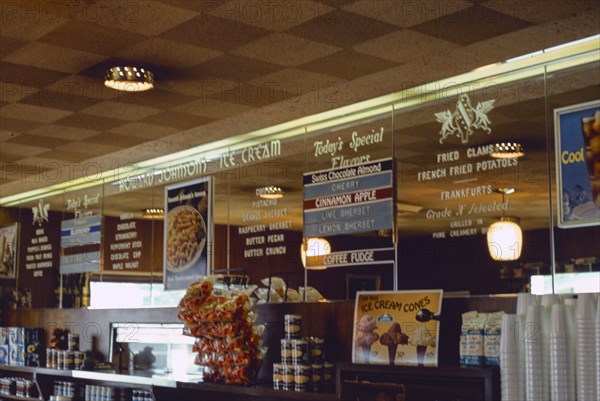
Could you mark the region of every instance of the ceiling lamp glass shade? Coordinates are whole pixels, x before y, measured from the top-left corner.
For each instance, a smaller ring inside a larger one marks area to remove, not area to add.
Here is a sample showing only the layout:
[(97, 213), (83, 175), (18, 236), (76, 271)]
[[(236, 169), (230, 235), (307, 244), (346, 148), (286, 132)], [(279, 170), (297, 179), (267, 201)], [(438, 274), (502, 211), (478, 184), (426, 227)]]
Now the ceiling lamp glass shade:
[(522, 145), (518, 143), (497, 143), (494, 145), (494, 149), (490, 155), (491, 157), (498, 158), (516, 158), (524, 156), (524, 151)]
[(139, 92), (148, 90), (153, 88), (154, 80), (152, 72), (145, 69), (137, 67), (126, 66), (124, 67), (113, 67), (107, 70), (105, 78), (105, 86), (117, 90), (131, 92)]
[(326, 269), (326, 267), (323, 262), (324, 256), (331, 254), (331, 247), (329, 242), (323, 238), (309, 238), (302, 242), (300, 251), (302, 263), (304, 268), (313, 270)]
[(143, 209), (142, 214), (143, 214), (143, 218), (150, 219), (162, 219), (164, 216), (164, 209), (160, 208), (145, 208), (147, 209)]
[(264, 186), (266, 187), (257, 188), (256, 191), (256, 195), (264, 199), (278, 199), (283, 198), (284, 194), (284, 192), (282, 188), (275, 186)]
[(522, 231), (515, 218), (507, 217), (503, 217), (489, 226), (487, 233), (487, 241), (489, 253), (493, 260), (502, 261), (512, 261), (516, 260), (520, 257), (523, 245)]

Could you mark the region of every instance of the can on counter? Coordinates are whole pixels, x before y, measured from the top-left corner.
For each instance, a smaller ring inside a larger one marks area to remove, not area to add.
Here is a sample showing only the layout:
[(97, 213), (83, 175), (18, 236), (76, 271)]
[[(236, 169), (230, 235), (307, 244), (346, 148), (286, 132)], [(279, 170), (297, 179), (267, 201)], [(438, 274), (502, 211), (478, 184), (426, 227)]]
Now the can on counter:
[(324, 365), (322, 364), (312, 364), (312, 371), (311, 390), (314, 392), (322, 392), (323, 390), (323, 385)]
[(61, 350), (56, 350), (56, 369), (64, 369), (64, 352)]
[(294, 379), (294, 390), (300, 392), (305, 392), (309, 390), (309, 385), (311, 381), (312, 375), (312, 369), (310, 365), (303, 364), (299, 364), (295, 366)]
[(290, 364), (282, 364), (283, 368), (283, 384), (282, 389), (287, 391), (294, 390), (295, 370), (295, 366)]
[(37, 398), (39, 394), (38, 393), (36, 385), (32, 380), (26, 380), (24, 386), (24, 397), (33, 398)]
[(283, 375), (284, 373), (283, 364), (279, 363), (274, 363), (273, 366), (273, 389), (278, 390), (282, 390), (283, 388)]
[[(54, 349), (50, 348), (47, 348), (46, 351), (46, 367), (49, 368), (55, 368), (55, 362)], [(54, 362), (53, 360), (54, 358)]]
[(280, 340), (281, 346), (281, 362), (284, 363), (292, 363), (292, 340), (286, 339), (282, 339)]
[(79, 335), (77, 334), (69, 333), (68, 336), (68, 350), (71, 351), (79, 351)]
[(323, 383), (323, 387), (325, 391), (329, 392), (333, 391), (334, 387), (334, 379), (335, 371), (334, 364), (330, 362), (325, 362), (324, 364)]
[(56, 395), (62, 395), (63, 389), (62, 385), (63, 386), (62, 381), (55, 381), (53, 387), (53, 394)]
[(293, 314), (286, 314), (284, 317), (284, 323), (285, 339), (301, 339), (301, 316)]
[(64, 351), (65, 358), (64, 363), (64, 368), (69, 370), (73, 370), (75, 366), (74, 361), (74, 351)]
[(291, 356), (293, 364), (303, 364), (308, 363), (308, 340), (295, 339), (291, 341), (291, 352), (292, 356)]
[(81, 370), (82, 368), (83, 363), (85, 355), (86, 354), (82, 351), (74, 351), (74, 369), (77, 370)]
[(312, 363), (324, 363), (324, 339), (317, 337), (309, 337), (309, 361)]

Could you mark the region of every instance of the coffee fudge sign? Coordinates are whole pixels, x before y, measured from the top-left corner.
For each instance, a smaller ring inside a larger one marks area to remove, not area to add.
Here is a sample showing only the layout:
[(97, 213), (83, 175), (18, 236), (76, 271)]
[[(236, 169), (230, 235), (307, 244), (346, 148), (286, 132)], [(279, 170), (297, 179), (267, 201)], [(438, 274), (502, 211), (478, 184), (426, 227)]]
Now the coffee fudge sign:
[(396, 291), (358, 292), (356, 298), (354, 318), (352, 363), (402, 365), (437, 366), (438, 360), (439, 328), (439, 320), (441, 313), (443, 290), (420, 290), (418, 291)]
[(324, 255), (315, 261), (311, 261), (312, 257), (307, 257), (306, 263), (307, 267), (313, 266), (338, 267), (360, 265), (390, 264), (395, 262), (395, 254), (393, 246), (386, 248), (376, 248), (334, 252)]
[(192, 282), (209, 273), (212, 262), (212, 181), (210, 177), (187, 182), (165, 188), (165, 216), (163, 258), (164, 284), (166, 290), (186, 289)]
[(558, 225), (562, 228), (569, 228), (596, 225), (600, 225), (600, 101), (594, 101), (554, 110), (555, 124), (558, 203)]
[(323, 170), (304, 174), (304, 237), (323, 237), (337, 235), (358, 233), (392, 228), (393, 218), (393, 194), (392, 159), (383, 159), (368, 163), (345, 168)]

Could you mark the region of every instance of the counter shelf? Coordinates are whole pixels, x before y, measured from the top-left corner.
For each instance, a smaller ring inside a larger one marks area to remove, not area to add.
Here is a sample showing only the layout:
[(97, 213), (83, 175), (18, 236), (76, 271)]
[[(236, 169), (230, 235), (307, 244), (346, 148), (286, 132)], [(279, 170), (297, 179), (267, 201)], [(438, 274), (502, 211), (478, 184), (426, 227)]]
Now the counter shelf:
[(454, 400), (467, 401), (496, 401), (500, 399), (499, 367), (430, 367), (406, 366), (375, 365), (353, 364), (348, 362), (336, 363), (336, 389), (338, 399), (343, 399), (345, 385), (359, 386), (361, 382), (385, 384), (400, 384), (405, 385), (406, 401)]
[(23, 397), (14, 395), (0, 394), (0, 400), (5, 400), (3, 399), (11, 400), (30, 401), (38, 401), (42, 400), (43, 401), (43, 398), (39, 398)]

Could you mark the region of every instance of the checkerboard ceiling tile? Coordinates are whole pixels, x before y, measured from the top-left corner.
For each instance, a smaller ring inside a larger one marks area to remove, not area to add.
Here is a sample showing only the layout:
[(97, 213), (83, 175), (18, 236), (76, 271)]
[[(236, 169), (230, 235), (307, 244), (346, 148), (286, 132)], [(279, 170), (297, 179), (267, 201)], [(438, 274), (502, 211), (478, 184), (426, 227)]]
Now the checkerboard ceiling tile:
[[(311, 92), (322, 93), (325, 88), (351, 90), (353, 81), (385, 72), (403, 64), (435, 60), (442, 54), (447, 58), (471, 45), (582, 13), (598, 17), (598, 2), (557, 0), (525, 2), (513, 0), (458, 0), (450, 2), (433, 0), (169, 0), (116, 2), (112, 0), (72, 1), (11, 0), (1, 3), (2, 25), (0, 31), (0, 155), (2, 163), (36, 163), (40, 161), (80, 162), (108, 155), (125, 158), (157, 156), (155, 149), (165, 152), (173, 135), (185, 135), (184, 131), (249, 113), (257, 113), (263, 107), (279, 104), (282, 110), (290, 110), (290, 103)], [(101, 81), (107, 67), (127, 64), (145, 66), (155, 74), (155, 89), (144, 93), (124, 94), (105, 88)], [(419, 154), (419, 141), (406, 140), (412, 145), (407, 151)], [(267, 114), (283, 122), (286, 118), (270, 109)], [(576, 36), (581, 26), (573, 26), (569, 35)], [(203, 136), (190, 136), (196, 144), (202, 143)], [(311, 101), (324, 101), (322, 97), (314, 96)]]

